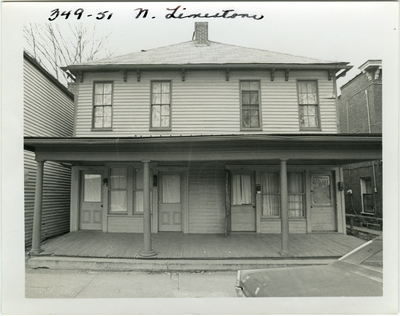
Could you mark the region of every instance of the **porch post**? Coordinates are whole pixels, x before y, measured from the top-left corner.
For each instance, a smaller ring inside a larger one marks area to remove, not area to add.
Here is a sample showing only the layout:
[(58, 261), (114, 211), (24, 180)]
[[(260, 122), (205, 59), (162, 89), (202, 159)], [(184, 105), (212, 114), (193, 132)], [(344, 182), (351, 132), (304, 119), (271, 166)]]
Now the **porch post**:
[(143, 212), (144, 210), (143, 219), (144, 243), (144, 249), (140, 252), (139, 256), (147, 258), (156, 256), (156, 252), (152, 250), (151, 241), (151, 225), (150, 202), (150, 167), (149, 165), (150, 161), (144, 159), (143, 164), (144, 171), (143, 174), (144, 177), (143, 182), (144, 187), (143, 190)]
[(288, 204), (288, 197), (287, 174), (287, 159), (283, 157), (280, 161), (280, 185), (281, 219), (281, 255), (289, 255), (289, 227)]
[(43, 186), (43, 179), (44, 161), (37, 161), (37, 173), (35, 190), (34, 213), (33, 224), (32, 243), (32, 247), (30, 253), (32, 255), (37, 255), (44, 250), (41, 249), (41, 236), (42, 208)]

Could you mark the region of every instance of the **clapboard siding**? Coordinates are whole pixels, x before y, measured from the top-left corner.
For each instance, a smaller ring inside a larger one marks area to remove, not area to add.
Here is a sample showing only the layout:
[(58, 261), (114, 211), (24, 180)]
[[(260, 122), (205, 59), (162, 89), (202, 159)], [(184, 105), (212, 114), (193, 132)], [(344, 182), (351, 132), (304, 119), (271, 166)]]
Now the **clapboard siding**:
[(199, 164), (191, 165), (189, 172), (189, 227), (190, 233), (223, 233), (225, 229), (225, 167), (223, 164), (213, 163), (208, 163), (206, 164)]
[[(261, 221), (260, 226), (260, 232), (262, 233), (273, 234), (280, 234), (281, 232), (281, 220), (277, 220), (273, 219), (275, 220), (265, 220)], [(302, 233), (307, 233), (307, 221), (305, 220), (290, 220), (289, 223), (289, 233), (297, 234)]]
[[(254, 131), (246, 132), (240, 130), (240, 103), (239, 80), (260, 80), (261, 88), (262, 122), (262, 133), (300, 133), (299, 125), (297, 91), (297, 80), (306, 79), (318, 80), (322, 133), (337, 133), (336, 102), (334, 96), (334, 81), (328, 81), (327, 71), (291, 71), (287, 82), (283, 71), (276, 71), (274, 81), (271, 80), (269, 71), (231, 71), (227, 82), (225, 72), (221, 70), (186, 71), (184, 82), (179, 71), (143, 71), (138, 83), (136, 73), (129, 72), (125, 83), (122, 72), (111, 72), (85, 73), (84, 80), (78, 87), (79, 94), (77, 110), (76, 135), (82, 137), (168, 135), (231, 134), (238, 134), (254, 133)], [(172, 130), (163, 132), (157, 131), (149, 131), (150, 113), (150, 86), (151, 80), (170, 80), (172, 85), (172, 99), (171, 112)], [(92, 97), (94, 81), (112, 81), (114, 89), (113, 98), (113, 131), (92, 131)]]
[(123, 216), (108, 216), (107, 221), (107, 228), (108, 232), (116, 232), (137, 233), (142, 233), (143, 231), (143, 217)]
[[(73, 98), (50, 79), (48, 75), (44, 75), (45, 70), (25, 56), (24, 63), (24, 136), (39, 137), (71, 137), (73, 132), (74, 107)], [(70, 202), (70, 169), (53, 162), (45, 162), (44, 168), (42, 212), (42, 223), (41, 240), (46, 239), (69, 232)], [(34, 153), (24, 150), (24, 166), (25, 178), (24, 197), (25, 227), (25, 246), (30, 247), (32, 238), (33, 219), (37, 165)]]

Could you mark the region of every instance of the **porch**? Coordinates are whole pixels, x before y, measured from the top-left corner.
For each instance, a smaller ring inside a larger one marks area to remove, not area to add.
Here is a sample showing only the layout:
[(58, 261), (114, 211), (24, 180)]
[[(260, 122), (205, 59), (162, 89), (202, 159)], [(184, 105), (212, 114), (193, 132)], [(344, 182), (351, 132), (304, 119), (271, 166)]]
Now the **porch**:
[[(230, 259), (282, 259), (281, 252), (281, 234), (261, 234), (239, 233), (226, 236), (222, 234), (193, 234), (171, 233), (152, 234), (152, 249), (157, 253), (156, 258), (150, 260), (167, 259), (207, 259), (211, 260)], [(76, 231), (43, 243), (41, 256), (56, 256), (94, 258), (137, 259), (143, 247), (143, 234), (125, 233), (108, 233), (88, 231)], [(288, 258), (295, 259), (333, 259), (338, 258), (366, 242), (355, 237), (336, 233), (314, 234), (290, 234), (290, 250)]]

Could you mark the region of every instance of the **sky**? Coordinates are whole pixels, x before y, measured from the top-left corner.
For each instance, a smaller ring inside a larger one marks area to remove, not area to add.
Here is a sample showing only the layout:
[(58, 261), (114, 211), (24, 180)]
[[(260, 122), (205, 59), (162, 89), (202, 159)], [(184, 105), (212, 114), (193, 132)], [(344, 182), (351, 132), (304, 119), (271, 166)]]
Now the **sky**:
[[(78, 3), (47, 4), (27, 4), (33, 8), (23, 10), (30, 13), (22, 19), (27, 23), (56, 23), (62, 28), (68, 29), (68, 23), (84, 23), (90, 26), (95, 25), (98, 34), (110, 34), (108, 44), (114, 52), (114, 56), (122, 55), (137, 51), (170, 45), (191, 40), (194, 29), (194, 23), (198, 21), (209, 21), (209, 39), (219, 42), (332, 61), (349, 62), (354, 68), (343, 78), (338, 81), (339, 87), (359, 73), (358, 67), (369, 59), (383, 59), (385, 64), (397, 62), (398, 16), (398, 2), (392, 2), (300, 2), (200, 2), (124, 3)], [(222, 14), (224, 10), (235, 10), (228, 13), (246, 13), (257, 18), (187, 18), (183, 19), (165, 18), (179, 6), (175, 15), (200, 13), (212, 15), (216, 13)], [(138, 8), (148, 9), (147, 17), (141, 16), (137, 19)], [(96, 13), (108, 11), (102, 20), (95, 20)], [(80, 21), (74, 13), (79, 8), (84, 9)], [(61, 11), (57, 17), (49, 12), (57, 7)], [(71, 14), (67, 19), (60, 14), (71, 10)], [(49, 22), (48, 17), (55, 20)]]

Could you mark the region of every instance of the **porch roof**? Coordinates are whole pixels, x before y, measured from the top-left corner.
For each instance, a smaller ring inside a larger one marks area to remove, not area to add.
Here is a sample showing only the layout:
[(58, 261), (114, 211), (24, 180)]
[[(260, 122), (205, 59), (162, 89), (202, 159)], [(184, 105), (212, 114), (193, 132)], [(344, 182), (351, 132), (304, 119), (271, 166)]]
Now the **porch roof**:
[(161, 161), (209, 161), (213, 160), (228, 161), (243, 160), (256, 162), (268, 160), (272, 161), (286, 158), (293, 162), (311, 164), (318, 161), (327, 164), (344, 164), (377, 159), (382, 159), (382, 134), (285, 134), (280, 135), (272, 134), (248, 134), (246, 135), (218, 135), (150, 136), (86, 138), (75, 137), (71, 138), (25, 137), (24, 144), (24, 149), (35, 152), (37, 160), (46, 160), (70, 162), (79, 161), (140, 161), (144, 160)]

